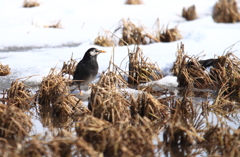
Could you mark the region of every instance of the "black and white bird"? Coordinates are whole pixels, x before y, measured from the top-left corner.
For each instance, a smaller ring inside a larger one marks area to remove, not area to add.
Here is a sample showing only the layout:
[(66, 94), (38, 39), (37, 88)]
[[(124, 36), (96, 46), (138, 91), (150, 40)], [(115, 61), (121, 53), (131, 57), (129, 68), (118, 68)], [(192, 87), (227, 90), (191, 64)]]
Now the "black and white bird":
[(81, 85), (87, 85), (92, 82), (95, 78), (98, 72), (99, 67), (98, 66), (97, 58), (98, 54), (106, 52), (107, 51), (100, 50), (96, 48), (91, 48), (86, 51), (84, 56), (80, 62), (78, 64), (75, 70), (73, 77), (73, 83), (78, 85), (79, 88), (79, 90)]

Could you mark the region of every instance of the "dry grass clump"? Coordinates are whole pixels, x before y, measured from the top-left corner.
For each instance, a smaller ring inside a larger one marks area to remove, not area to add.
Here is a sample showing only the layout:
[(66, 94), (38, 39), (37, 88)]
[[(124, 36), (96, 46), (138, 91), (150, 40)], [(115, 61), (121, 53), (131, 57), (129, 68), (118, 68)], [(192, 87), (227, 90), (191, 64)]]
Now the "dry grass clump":
[(131, 44), (140, 45), (145, 45), (150, 43), (159, 42), (161, 42), (160, 41), (146, 31), (144, 27), (140, 25), (141, 26), (136, 26), (129, 18), (128, 20), (122, 19), (120, 25), (115, 31), (116, 33), (116, 30), (122, 30), (122, 37), (120, 41), (119, 39), (119, 44), (120, 46), (127, 45), (133, 45)]
[(163, 77), (162, 72), (158, 67), (156, 64), (150, 62), (149, 59), (149, 58), (144, 57), (142, 50), (138, 47), (134, 50), (134, 52), (133, 53), (129, 53), (129, 72), (128, 83), (131, 85), (137, 85), (141, 83), (145, 83), (147, 82), (161, 79)]
[(142, 125), (137, 125), (133, 126), (129, 125), (122, 125), (116, 126), (106, 121), (95, 118), (91, 116), (86, 116), (79, 122), (78, 122), (75, 129), (79, 137), (83, 137), (85, 141), (92, 145), (95, 150), (104, 156), (129, 156), (131, 157), (140, 155), (141, 156), (154, 156), (154, 151), (156, 151), (156, 147), (154, 145), (152, 141), (154, 137), (154, 132), (151, 128), (150, 124), (142, 119)]
[(14, 105), (19, 108), (21, 109), (25, 109), (26, 110), (31, 108), (34, 102), (34, 98), (32, 93), (28, 88), (23, 82), (18, 82), (18, 80), (16, 80), (12, 82), (10, 89), (7, 90), (7, 96), (6, 100), (8, 105)]
[(164, 142), (173, 145), (191, 145), (204, 141), (204, 139), (200, 134), (203, 128), (202, 129), (203, 122), (203, 118), (196, 107), (194, 107), (194, 104), (192, 100), (189, 96), (190, 93), (189, 90), (186, 90), (182, 99), (177, 99), (179, 100), (174, 101), (170, 104), (172, 109), (171, 116), (171, 120), (164, 131)]
[(95, 37), (94, 44), (97, 45), (105, 47), (114, 47), (115, 45), (114, 39), (112, 35), (111, 33), (110, 35), (110, 32), (103, 30), (101, 30), (96, 38)]
[(69, 93), (69, 89), (68, 84), (69, 86), (69, 80), (63, 77), (61, 71), (60, 73), (56, 73), (55, 69), (52, 69), (47, 77), (43, 78), (43, 79), (40, 86), (39, 92), (37, 93), (38, 97), (38, 103), (43, 106), (42, 107), (44, 111), (44, 106), (50, 107), (49, 106), (51, 105), (52, 110), (48, 110), (51, 111), (51, 115), (58, 116), (78, 114), (81, 114), (89, 112), (87, 109), (82, 106), (83, 105), (81, 101), (72, 94)]
[[(218, 58), (203, 60), (199, 60), (196, 56), (195, 58), (187, 56), (184, 51), (184, 46), (182, 43), (178, 49), (176, 62), (175, 60), (172, 70), (173, 74), (178, 77), (179, 87), (188, 87), (192, 88), (193, 87), (197, 88), (220, 89), (224, 87), (225, 89), (223, 95), (230, 95), (229, 99), (232, 100), (239, 101), (240, 99), (239, 91), (240, 87), (239, 85), (240, 79), (240, 59), (232, 53), (229, 52), (225, 55), (217, 57)], [(210, 70), (206, 70), (207, 67), (210, 67)]]
[(184, 45), (183, 43), (179, 43), (181, 44), (177, 46), (176, 60), (173, 64), (173, 66), (172, 70), (171, 70), (174, 76), (178, 76), (187, 63), (186, 59), (185, 58), (185, 54), (186, 56), (184, 49)]
[(189, 61), (195, 64), (188, 67), (184, 67), (178, 76), (178, 80), (180, 88), (181, 87), (187, 87), (194, 88), (192, 87), (199, 88), (211, 88), (211, 89), (215, 87), (215, 83), (211, 78), (209, 74), (205, 72), (205, 71), (202, 67), (198, 62), (198, 58), (190, 58)]
[(102, 75), (102, 76), (99, 81), (96, 85), (93, 85), (91, 94), (88, 106), (91, 111), (92, 111), (92, 115), (100, 119), (103, 119), (110, 122), (114, 123), (127, 120), (130, 118), (130, 112), (129, 108), (130, 104), (129, 103), (121, 92), (118, 85), (122, 86), (125, 84), (119, 78), (119, 76), (111, 72), (107, 72), (109, 73)]
[(130, 4), (134, 5), (138, 4), (142, 4), (144, 3), (140, 0), (126, 0), (125, 4)]
[(226, 118), (233, 117), (234, 114), (238, 114), (240, 108), (238, 104), (235, 101), (239, 102), (240, 99), (239, 94), (239, 83), (238, 85), (234, 85), (236, 86), (234, 90), (230, 89), (231, 84), (230, 79), (226, 82), (225, 82), (219, 90), (217, 96), (212, 104), (208, 106), (208, 108), (213, 110), (211, 111), (218, 114)]
[(29, 8), (38, 6), (41, 4), (36, 0), (24, 0), (23, 7)]
[(182, 13), (182, 17), (183, 17), (188, 21), (195, 20), (197, 17), (196, 9), (195, 5), (192, 5), (192, 6), (186, 9), (187, 8), (183, 8)]
[(160, 36), (160, 41), (163, 42), (171, 42), (176, 41), (182, 39), (182, 37), (178, 29), (176, 28), (178, 27), (170, 29), (166, 28), (167, 29), (163, 30)]
[(131, 116), (136, 119), (136, 115), (140, 115), (141, 117), (145, 117), (152, 121), (157, 120), (157, 121), (166, 122), (169, 118), (169, 111), (170, 109), (166, 106), (158, 101), (158, 99), (157, 99), (150, 94), (148, 93), (143, 92), (142, 94), (139, 94), (137, 99), (136, 99), (133, 97), (131, 97), (131, 108), (130, 106), (131, 112)]
[(238, 9), (237, 2), (234, 0), (219, 0), (215, 5), (214, 7), (212, 16), (215, 22), (222, 23), (232, 23), (239, 22), (240, 20), (240, 15), (238, 11)]
[(57, 102), (58, 98), (64, 96), (64, 95), (68, 95), (68, 90), (69, 92), (68, 86), (67, 88), (68, 81), (66, 78), (62, 77), (62, 73), (58, 73), (54, 70), (56, 69), (51, 69), (47, 77), (44, 77), (40, 85), (38, 95), (38, 103), (42, 105), (50, 105), (48, 104)]
[(0, 132), (0, 137), (1, 137), (18, 142), (22, 140), (29, 135), (33, 125), (31, 121), (31, 117), (27, 115), (20, 109), (12, 105), (5, 105), (1, 103), (0, 104), (0, 125), (1, 123)]
[(184, 87), (193, 88), (193, 87), (198, 88), (211, 88), (215, 87), (215, 83), (211, 78), (209, 74), (205, 72), (205, 68), (199, 63), (199, 59), (197, 57), (193, 58), (186, 55), (184, 51), (184, 45), (181, 43), (180, 47), (178, 47), (177, 56), (176, 60), (174, 63), (172, 71), (174, 75), (178, 77), (178, 82), (180, 87)]
[[(158, 26), (150, 31), (150, 30), (146, 28), (142, 25), (137, 25), (134, 23), (129, 19), (125, 20), (126, 19), (122, 19), (116, 29), (113, 32), (115, 33), (111, 33), (108, 31), (104, 31), (103, 35), (100, 35), (95, 39), (94, 44), (102, 46), (107, 46), (105, 47), (120, 45), (118, 46), (131, 45), (145, 45), (158, 42), (170, 42), (182, 39), (182, 37), (177, 27), (170, 29), (160, 30), (158, 23), (159, 23), (159, 19), (157, 25)], [(120, 33), (123, 37), (119, 38), (114, 34), (120, 32), (118, 31), (122, 31)]]
[(215, 62), (213, 68), (211, 68), (210, 72), (212, 76), (212, 79), (216, 81), (219, 89), (225, 86), (226, 89), (224, 93), (225, 95), (229, 94), (231, 98), (231, 99), (235, 100), (240, 101), (240, 94), (239, 96), (240, 88), (240, 83), (239, 85), (240, 79), (240, 59), (232, 53), (226, 53), (228, 54), (218, 57), (218, 58)]
[(59, 97), (57, 101), (52, 103), (53, 110), (52, 115), (55, 116), (59, 117), (65, 115), (80, 115), (86, 113), (90, 112), (89, 111), (87, 108), (83, 107), (82, 101), (81, 101), (73, 95), (71, 94), (67, 94), (69, 95), (64, 95), (60, 97)]
[(78, 62), (73, 59), (73, 55), (72, 54), (71, 59), (66, 63), (65, 61), (63, 64), (61, 72), (63, 75), (63, 76), (68, 74), (69, 75), (73, 76), (74, 74), (74, 72), (76, 68)]
[(2, 65), (0, 62), (0, 76), (5, 76), (9, 74), (10, 74), (10, 69), (8, 65)]

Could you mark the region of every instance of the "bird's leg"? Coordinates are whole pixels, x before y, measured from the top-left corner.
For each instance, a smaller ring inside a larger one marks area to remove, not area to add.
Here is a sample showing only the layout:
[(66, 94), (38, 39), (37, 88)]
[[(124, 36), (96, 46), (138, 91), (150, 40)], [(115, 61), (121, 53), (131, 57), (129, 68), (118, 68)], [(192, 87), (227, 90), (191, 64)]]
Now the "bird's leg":
[(80, 84), (78, 84), (79, 94), (82, 95), (83, 95), (82, 91), (81, 90)]

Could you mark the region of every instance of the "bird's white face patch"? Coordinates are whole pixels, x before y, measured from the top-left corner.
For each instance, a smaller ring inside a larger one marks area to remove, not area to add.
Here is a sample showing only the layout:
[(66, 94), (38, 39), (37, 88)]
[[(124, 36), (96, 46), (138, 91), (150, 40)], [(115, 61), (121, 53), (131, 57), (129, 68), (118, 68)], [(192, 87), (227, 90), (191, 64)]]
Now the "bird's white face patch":
[(98, 55), (98, 52), (95, 50), (91, 51), (90, 50), (90, 55), (93, 56)]

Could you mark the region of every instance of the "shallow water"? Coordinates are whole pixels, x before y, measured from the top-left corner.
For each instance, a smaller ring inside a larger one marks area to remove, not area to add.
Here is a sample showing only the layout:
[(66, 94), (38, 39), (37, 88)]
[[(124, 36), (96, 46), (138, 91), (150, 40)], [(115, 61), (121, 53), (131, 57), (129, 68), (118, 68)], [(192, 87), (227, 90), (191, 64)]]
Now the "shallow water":
[[(48, 132), (52, 135), (56, 135), (62, 130), (74, 131), (76, 122), (78, 122), (78, 116), (64, 116), (58, 117), (48, 114), (50, 113), (48, 108), (44, 112), (37, 107), (33, 111), (34, 115), (32, 116), (33, 130), (30, 134), (31, 135), (43, 134)], [(162, 152), (157, 152), (158, 156), (174, 157), (174, 156), (178, 157), (189, 156), (207, 156), (206, 146), (196, 145), (190, 146), (175, 145), (170, 146), (166, 146), (162, 148)], [(194, 89), (190, 91), (194, 96), (187, 97), (194, 102), (194, 106), (197, 112), (201, 115), (203, 112), (201, 106), (202, 102), (207, 102), (211, 105), (215, 100), (217, 93), (216, 91), (208, 89)], [(157, 98), (161, 99), (165, 97), (173, 96), (175, 100), (179, 99), (180, 101), (183, 97), (185, 89), (171, 86), (164, 85), (160, 86), (156, 85), (157, 86), (152, 86), (155, 92), (151, 94)], [(233, 129), (237, 129), (240, 125), (240, 115), (237, 113), (232, 113), (225, 116), (221, 117), (222, 121), (229, 127)], [(208, 112), (207, 118), (209, 123), (214, 126), (219, 124), (219, 115), (213, 112)], [(78, 98), (81, 98), (85, 107), (89, 106), (88, 105), (88, 97), (90, 96), (91, 90), (86, 91), (82, 91), (82, 95), (80, 97), (78, 92), (80, 91), (76, 90), (72, 93), (78, 95)], [(136, 98), (144, 91), (139, 91), (135, 89), (126, 88), (128, 89), (121, 89), (120, 92), (124, 92), (129, 94), (133, 94)], [(11, 79), (5, 77), (6, 79), (2, 78), (3, 81), (0, 84), (1, 89), (6, 89), (10, 87), (11, 83)], [(26, 82), (26, 84), (35, 94), (38, 90), (39, 86), (37, 82)], [(158, 137), (160, 141), (164, 141), (163, 137), (164, 135), (163, 130), (160, 130)]]

